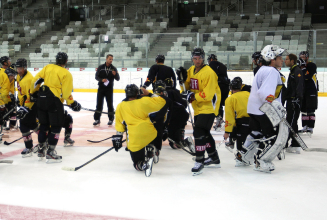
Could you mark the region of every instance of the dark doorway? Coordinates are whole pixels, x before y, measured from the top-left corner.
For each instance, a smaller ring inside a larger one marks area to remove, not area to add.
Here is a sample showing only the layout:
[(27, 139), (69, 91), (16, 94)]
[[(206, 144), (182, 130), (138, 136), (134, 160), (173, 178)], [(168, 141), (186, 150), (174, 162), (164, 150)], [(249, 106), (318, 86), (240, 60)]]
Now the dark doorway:
[(86, 8), (82, 8), (82, 7), (80, 8), (70, 8), (70, 21), (85, 21), (86, 17)]
[(179, 3), (178, 6), (178, 26), (181, 27), (185, 27), (191, 23), (192, 19), (192, 17), (204, 17), (205, 15), (205, 3), (203, 2), (199, 2), (201, 3), (187, 3), (189, 4)]
[(312, 13), (312, 23), (327, 23), (327, 1), (308, 0), (307, 0), (306, 11), (306, 13)]

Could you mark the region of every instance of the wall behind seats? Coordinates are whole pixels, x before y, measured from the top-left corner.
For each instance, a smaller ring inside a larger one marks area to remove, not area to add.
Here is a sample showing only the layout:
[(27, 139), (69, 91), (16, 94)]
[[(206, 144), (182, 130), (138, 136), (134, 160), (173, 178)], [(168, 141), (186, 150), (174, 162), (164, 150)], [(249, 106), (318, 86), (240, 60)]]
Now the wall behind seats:
[[(74, 89), (75, 92), (96, 92), (98, 87), (98, 83), (95, 79), (96, 68), (69, 68), (68, 70), (72, 73), (73, 77)], [(120, 75), (120, 81), (115, 81), (114, 86), (115, 92), (123, 92), (127, 84), (133, 83), (140, 87), (142, 77), (144, 84), (148, 73), (149, 68), (117, 68)], [(253, 77), (254, 79), (253, 72), (233, 71), (229, 71), (228, 75), (231, 80), (235, 77), (238, 76), (242, 78), (244, 84), (252, 85)], [(317, 75), (319, 83), (320, 92), (327, 93), (327, 68), (318, 68), (318, 72)], [(34, 76), (43, 68), (29, 68), (28, 71), (32, 73)], [(288, 74), (289, 72), (288, 68), (282, 68), (281, 72), (285, 75), (286, 79), (288, 78)], [(179, 84), (177, 81), (177, 88), (179, 88)], [(152, 87), (149, 88), (152, 89)]]

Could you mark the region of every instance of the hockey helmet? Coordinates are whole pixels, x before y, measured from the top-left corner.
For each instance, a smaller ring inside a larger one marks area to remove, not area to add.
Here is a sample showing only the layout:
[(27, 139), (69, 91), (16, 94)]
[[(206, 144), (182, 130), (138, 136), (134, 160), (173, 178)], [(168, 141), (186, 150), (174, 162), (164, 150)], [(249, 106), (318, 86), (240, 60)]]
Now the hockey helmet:
[(156, 94), (160, 94), (161, 92), (165, 92), (166, 90), (166, 85), (164, 81), (160, 80), (159, 80), (155, 82), (154, 85), (154, 93)]
[(21, 67), (26, 68), (27, 66), (27, 60), (23, 58), (19, 58), (19, 60), (18, 58), (15, 64), (16, 67)]
[(200, 56), (204, 61), (205, 57), (205, 53), (203, 49), (201, 48), (194, 48), (194, 49), (191, 54), (191, 56), (192, 60), (194, 56)]
[(0, 58), (0, 61), (3, 66), (4, 64), (4, 63), (9, 61), (11, 59), (7, 56), (4, 56)]
[(11, 68), (7, 68), (5, 71), (5, 73), (9, 76), (16, 76), (17, 74), (17, 72), (15, 70)]
[(242, 87), (242, 79), (240, 77), (236, 77), (231, 81), (230, 85), (230, 89), (233, 90), (240, 90)]
[(289, 55), (287, 54), (289, 54), (286, 49), (280, 48), (279, 46), (275, 45), (266, 45), (261, 52), (261, 54), (264, 60), (268, 62), (269, 62), (279, 56)]
[(58, 52), (56, 56), (56, 64), (63, 65), (65, 65), (68, 59), (68, 55), (66, 53), (62, 52)]
[(252, 55), (252, 59), (255, 60), (259, 59), (261, 55), (261, 53), (259, 50), (258, 52), (254, 52)]
[(164, 63), (165, 59), (165, 56), (160, 54), (158, 54), (155, 59), (155, 61), (157, 61), (159, 63)]
[(128, 84), (125, 88), (126, 98), (135, 98), (138, 94), (139, 96), (139, 88), (134, 84)]
[(208, 63), (212, 60), (211, 59), (216, 61), (217, 60), (217, 56), (214, 54), (210, 54), (207, 59)]
[(307, 51), (302, 51), (299, 53), (299, 57), (301, 57), (301, 55), (305, 55), (306, 58), (310, 57), (309, 56), (309, 52)]
[(297, 64), (300, 68), (302, 66), (306, 66), (306, 62), (302, 59), (300, 57), (297, 61)]

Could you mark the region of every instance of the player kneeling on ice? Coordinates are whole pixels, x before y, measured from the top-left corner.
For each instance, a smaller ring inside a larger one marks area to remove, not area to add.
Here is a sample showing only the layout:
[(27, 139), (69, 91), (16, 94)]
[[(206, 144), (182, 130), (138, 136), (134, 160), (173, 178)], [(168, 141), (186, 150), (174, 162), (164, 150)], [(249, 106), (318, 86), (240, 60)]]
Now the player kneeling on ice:
[[(56, 64), (48, 64), (39, 72), (36, 75), (33, 79), (31, 85), (31, 93), (36, 93), (36, 85), (39, 85), (39, 80), (44, 81), (44, 83), (40, 88), (38, 92), (37, 104), (40, 127), (38, 138), (39, 143), (38, 156), (42, 160), (46, 155), (47, 163), (56, 162), (61, 162), (62, 157), (56, 154), (55, 148), (58, 142), (60, 133), (63, 126), (65, 117), (63, 104), (59, 98), (63, 98), (73, 111), (80, 111), (81, 105), (73, 99), (71, 93), (73, 89), (73, 78), (70, 72), (64, 67), (67, 63), (68, 57), (66, 53), (60, 52), (56, 55)], [(51, 131), (47, 136), (47, 134), (51, 126)], [(48, 139), (48, 143), (46, 143), (46, 139)]]
[(284, 148), (287, 140), (289, 131), (287, 126), (282, 119), (286, 112), (281, 103), (281, 91), (283, 84), (280, 72), (276, 68), (282, 67), (283, 63), (282, 55), (287, 55), (287, 51), (275, 45), (268, 45), (260, 52), (265, 62), (263, 65), (258, 71), (254, 78), (247, 106), (247, 112), (250, 116), (250, 125), (251, 133), (248, 135), (243, 147), (245, 149), (237, 154), (237, 159), (245, 165), (249, 165), (253, 164), (253, 158), (255, 166), (253, 170), (269, 173), (275, 169), (274, 165), (272, 162), (280, 151)]
[[(246, 139), (247, 135), (249, 135), (250, 131), (249, 125), (250, 117), (247, 113), (247, 106), (248, 100), (250, 93), (247, 91), (241, 91), (242, 87), (242, 80), (240, 77), (236, 77), (231, 81), (230, 88), (233, 94), (227, 98), (225, 102), (225, 122), (226, 120), (224, 139), (227, 140), (228, 136), (231, 140), (230, 133), (235, 133), (235, 137), (238, 151), (243, 151), (243, 145)], [(234, 142), (232, 146), (226, 143), (226, 147), (229, 151), (233, 152)], [(236, 160), (236, 166), (238, 166), (238, 160)]]
[[(220, 167), (220, 161), (216, 147), (215, 141), (210, 132), (215, 118), (218, 114), (218, 110), (219, 110), (221, 93), (218, 84), (218, 78), (216, 74), (209, 66), (204, 64), (205, 52), (200, 48), (195, 48), (192, 53), (192, 60), (194, 65), (189, 68), (187, 72), (187, 76), (183, 78), (186, 91), (182, 94), (187, 101), (192, 104), (194, 111), (194, 130), (193, 135), (195, 140), (196, 160), (194, 167), (192, 169), (193, 175), (198, 175), (202, 173), (204, 167)], [(207, 152), (209, 157), (205, 159), (205, 151)]]
[(20, 130), (22, 134), (26, 148), (21, 152), (23, 158), (27, 157), (32, 156), (32, 152), (33, 144), (32, 136), (30, 131), (33, 130), (36, 132), (38, 131), (37, 116), (37, 106), (34, 99), (30, 95), (29, 90), (30, 92), (30, 87), (33, 77), (33, 76), (27, 69), (27, 60), (23, 58), (17, 60), (15, 65), (17, 69), (18, 74), (17, 79), (18, 99), (20, 108), (17, 113), (17, 119), (20, 119)]
[(139, 171), (145, 171), (146, 176), (151, 176), (153, 162), (157, 163), (159, 159), (156, 154), (158, 141), (162, 139), (158, 137), (156, 129), (150, 119), (149, 114), (152, 113), (161, 111), (163, 109), (167, 111), (167, 98), (163, 96), (149, 97), (145, 96), (141, 97), (139, 95), (139, 88), (134, 84), (128, 84), (125, 89), (126, 97), (117, 107), (115, 114), (115, 127), (117, 134), (113, 136), (112, 141), (116, 151), (118, 151), (122, 146), (123, 133), (126, 131), (127, 135), (127, 147), (130, 153), (134, 168)]

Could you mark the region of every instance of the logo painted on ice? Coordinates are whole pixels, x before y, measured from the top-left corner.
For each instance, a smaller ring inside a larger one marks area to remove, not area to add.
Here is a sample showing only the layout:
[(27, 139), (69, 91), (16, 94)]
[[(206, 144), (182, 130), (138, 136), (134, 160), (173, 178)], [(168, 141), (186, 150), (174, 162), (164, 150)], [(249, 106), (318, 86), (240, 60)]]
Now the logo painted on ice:
[(199, 90), (199, 88), (198, 79), (195, 79), (191, 78), (191, 89), (195, 90)]

